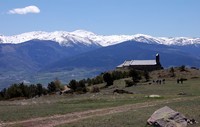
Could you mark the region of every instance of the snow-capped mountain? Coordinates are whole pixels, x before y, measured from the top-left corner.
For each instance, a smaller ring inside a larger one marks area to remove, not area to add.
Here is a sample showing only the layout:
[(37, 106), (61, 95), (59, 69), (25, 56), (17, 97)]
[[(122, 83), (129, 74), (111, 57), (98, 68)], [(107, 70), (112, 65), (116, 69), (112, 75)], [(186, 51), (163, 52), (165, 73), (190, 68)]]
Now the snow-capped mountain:
[(87, 32), (86, 35), (84, 37), (80, 36), (80, 35), (77, 31), (69, 33), (71, 32), (60, 31), (50, 32), (51, 33), (40, 31), (35, 31), (37, 32), (32, 32), (24, 33), (19, 35), (9, 36), (0, 36), (0, 43), (10, 43), (15, 44), (22, 43), (28, 41), (37, 39), (38, 40), (48, 40), (57, 42), (61, 45), (70, 46), (71, 43), (75, 43), (80, 42), (86, 45), (89, 45), (96, 42), (91, 42), (93, 41), (88, 39), (90, 38), (86, 38)]
[(0, 81), (0, 90), (2, 84), (7, 85), (13, 83), (20, 82), (24, 80), (34, 82), (39, 82), (47, 84), (50, 81), (56, 77), (62, 78), (63, 81), (67, 82), (75, 77), (69, 76), (69, 72), (74, 71), (77, 75), (77, 79), (81, 77), (87, 78), (94, 75), (114, 68), (125, 60), (138, 59), (154, 59), (155, 54), (158, 53), (161, 55), (161, 62), (164, 67), (177, 66), (183, 65), (195, 67), (200, 67), (200, 38), (195, 38), (179, 37), (175, 38), (161, 37), (154, 37), (142, 34), (130, 35), (113, 35), (107, 36), (94, 34), (94, 33), (82, 30), (78, 30), (73, 32), (60, 31), (50, 32), (46, 32), (40, 31), (25, 33), (19, 35), (9, 36), (0, 35), (0, 70), (1, 74)]
[(67, 46), (71, 46), (72, 43), (81, 43), (85, 45), (90, 45), (92, 44), (104, 46), (108, 46), (120, 43), (126, 41), (135, 41), (147, 43), (156, 44), (155, 43), (167, 45), (183, 45), (196, 44), (200, 44), (200, 38), (179, 37), (172, 38), (164, 37), (154, 37), (147, 35), (142, 34), (130, 35), (113, 35), (107, 36), (101, 35), (97, 35), (91, 32), (86, 31), (82, 30), (77, 30), (73, 32), (59, 31), (51, 32), (47, 32), (39, 31), (25, 33), (17, 35), (11, 36), (6, 36), (0, 35), (0, 43), (11, 43), (15, 44), (22, 43), (27, 41), (36, 39), (41, 40), (49, 40), (57, 42), (61, 45)]

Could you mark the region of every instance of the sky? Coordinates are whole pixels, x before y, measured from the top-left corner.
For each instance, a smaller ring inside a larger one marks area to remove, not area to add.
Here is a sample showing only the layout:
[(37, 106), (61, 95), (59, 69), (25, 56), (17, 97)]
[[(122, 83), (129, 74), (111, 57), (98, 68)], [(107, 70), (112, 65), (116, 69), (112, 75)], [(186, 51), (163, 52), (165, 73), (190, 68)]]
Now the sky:
[(48, 32), (59, 31), (66, 31), (85, 30), (90, 31), (96, 34), (103, 35), (117, 35), (121, 34), (126, 35), (145, 34), (157, 37), (200, 37), (200, 0), (0, 0), (0, 34), (5, 36), (20, 34), (25, 32), (38, 31), (44, 31)]

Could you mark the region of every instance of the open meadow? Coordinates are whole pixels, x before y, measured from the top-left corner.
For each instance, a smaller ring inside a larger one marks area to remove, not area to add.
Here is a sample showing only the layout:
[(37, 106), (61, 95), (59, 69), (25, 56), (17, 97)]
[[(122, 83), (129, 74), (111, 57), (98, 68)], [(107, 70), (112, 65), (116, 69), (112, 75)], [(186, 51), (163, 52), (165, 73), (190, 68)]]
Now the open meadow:
[[(161, 71), (151, 72), (151, 81), (147, 82), (140, 82), (135, 86), (129, 87), (125, 87), (125, 79), (117, 80), (114, 83), (114, 85), (107, 88), (101, 89), (99, 93), (74, 94), (60, 95), (54, 95), (44, 96), (37, 98), (20, 100), (10, 101), (0, 101), (0, 125), (3, 126), (22, 127), (27, 126), (34, 126), (38, 127), (41, 126), (46, 127), (51, 126), (68, 127), (84, 127), (88, 126), (92, 127), (97, 126), (104, 127), (108, 127), (112, 126), (119, 127), (125, 126), (129, 127), (143, 127), (147, 126), (146, 123), (147, 120), (155, 110), (164, 106), (168, 106), (176, 111), (180, 112), (188, 118), (192, 118), (199, 122), (200, 122), (200, 78), (199, 71), (190, 70), (179, 75), (179, 73), (176, 74), (176, 78), (167, 76), (167, 71)], [(116, 89), (121, 89), (134, 93), (132, 94), (122, 94), (112, 93)], [(160, 79), (165, 78), (165, 83), (158, 84), (152, 81), (157, 79), (159, 77)], [(183, 77), (188, 79), (182, 83), (177, 84), (177, 77)], [(148, 95), (158, 95), (161, 97), (152, 98)], [(193, 127), (199, 127), (200, 125), (199, 123), (189, 126)], [(100, 84), (97, 86), (102, 86), (106, 84)]]

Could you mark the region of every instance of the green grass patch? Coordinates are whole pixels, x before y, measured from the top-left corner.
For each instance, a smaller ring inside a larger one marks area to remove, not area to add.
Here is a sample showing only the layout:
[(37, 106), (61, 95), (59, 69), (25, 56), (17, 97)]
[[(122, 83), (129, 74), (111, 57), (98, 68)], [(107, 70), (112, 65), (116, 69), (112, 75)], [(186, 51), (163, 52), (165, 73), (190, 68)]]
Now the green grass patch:
[[(3, 121), (15, 121), (39, 117), (49, 116), (57, 114), (64, 114), (74, 112), (82, 111), (101, 108), (112, 107), (126, 104), (130, 104), (135, 103), (148, 101), (148, 99), (147, 98), (135, 95), (125, 95), (121, 96), (115, 95), (104, 95), (106, 96), (99, 95), (90, 94), (86, 95), (78, 95), (83, 97), (74, 96), (76, 97), (62, 96), (52, 97), (52, 99), (50, 99), (51, 97), (41, 99), (31, 100), (17, 101), (0, 103), (0, 120)], [(59, 100), (54, 100), (57, 99)]]
[[(110, 126), (119, 127), (137, 127), (147, 127), (146, 123), (148, 118), (152, 115), (155, 110), (164, 106), (166, 106), (162, 104), (159, 104), (159, 105), (152, 107), (147, 107), (136, 110), (132, 110), (127, 112), (113, 114), (105, 116), (101, 116), (95, 117), (88, 119), (83, 120), (69, 124), (65, 125), (58, 126), (61, 127), (96, 127), (94, 126), (103, 127), (112, 127)], [(183, 114), (188, 118), (193, 118), (197, 121), (200, 121), (200, 100), (199, 98), (197, 99), (184, 101), (180, 102), (172, 102), (167, 104), (167, 106)], [(198, 124), (195, 124), (190, 127), (199, 127), (200, 125)]]
[[(105, 89), (101, 89), (100, 93), (90, 93), (78, 95), (74, 94), (75, 95), (58, 96), (60, 95), (46, 96), (42, 97), (33, 99), (13, 101), (0, 101), (0, 121), (16, 121), (40, 117), (50, 116), (58, 114), (64, 114), (74, 112), (84, 111), (93, 109), (97, 109), (111, 107), (119, 106), (129, 104), (133, 104), (145, 102), (149, 101), (149, 102), (157, 100), (163, 100), (167, 99), (180, 98), (200, 96), (200, 79), (190, 79), (186, 81), (182, 84), (177, 84), (175, 79), (171, 80), (166, 80), (166, 84), (158, 85), (156, 84), (148, 85), (148, 83), (140, 83), (136, 86), (125, 88), (125, 84), (124, 80), (119, 80), (114, 82), (114, 86)], [(144, 126), (139, 123), (144, 120), (156, 109), (161, 106), (157, 107), (146, 108), (136, 111), (132, 111), (133, 116), (129, 113), (120, 113), (125, 115), (124, 118), (124, 123), (126, 119), (130, 122), (124, 124), (124, 125), (129, 126), (128, 124)], [(171, 103), (169, 106), (180, 112), (183, 111), (183, 114), (189, 115), (190, 111), (196, 113), (200, 112), (199, 100), (194, 101), (189, 101), (182, 103)], [(117, 88), (120, 89), (124, 89), (128, 91), (135, 93), (133, 94), (113, 94), (113, 90)], [(111, 121), (111, 117), (118, 117), (110, 115), (105, 117), (100, 118), (104, 124), (101, 126), (108, 124), (108, 121)], [(144, 96), (153, 94), (160, 95), (162, 98), (148, 98)], [(117, 118), (116, 119), (115, 123), (120, 122), (119, 125), (123, 126), (123, 121)], [(181, 92), (187, 93), (184, 95), (177, 95)], [(134, 124), (132, 123), (131, 119), (136, 119)], [(200, 114), (196, 114), (195, 118), (196, 118)], [(123, 117), (123, 115), (119, 115), (119, 117)], [(193, 105), (190, 110), (190, 105)], [(92, 125), (87, 123), (88, 125)]]

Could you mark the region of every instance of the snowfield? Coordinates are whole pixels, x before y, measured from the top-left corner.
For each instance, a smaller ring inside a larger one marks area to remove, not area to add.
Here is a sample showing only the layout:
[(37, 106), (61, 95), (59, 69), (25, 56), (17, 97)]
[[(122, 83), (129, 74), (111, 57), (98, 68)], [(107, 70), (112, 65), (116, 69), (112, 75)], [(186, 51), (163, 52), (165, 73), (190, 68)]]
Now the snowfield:
[(97, 35), (91, 32), (83, 30), (78, 30), (71, 32), (61, 31), (49, 32), (37, 31), (25, 33), (17, 35), (9, 36), (0, 35), (0, 43), (8, 43), (17, 44), (36, 39), (41, 40), (49, 40), (57, 42), (61, 45), (65, 46), (69, 46), (73, 43), (81, 43), (85, 45), (94, 45), (108, 46), (120, 43), (125, 41), (129, 41), (132, 40), (145, 43), (149, 43), (169, 45), (185, 45), (196, 44), (200, 44), (200, 38), (179, 37), (172, 38), (166, 37), (154, 37), (147, 35), (142, 34), (130, 35), (113, 35), (107, 36), (101, 35)]

